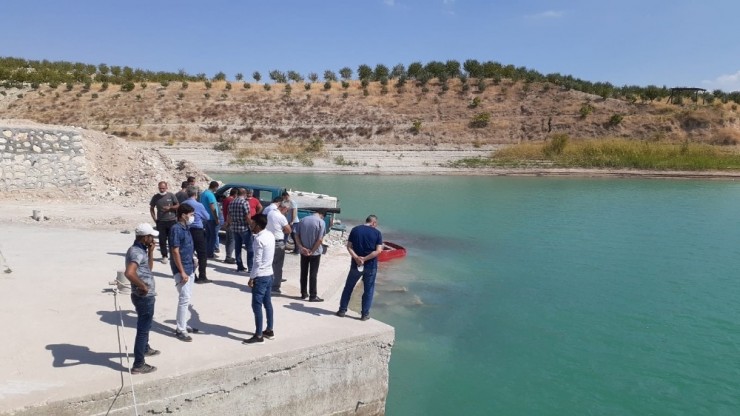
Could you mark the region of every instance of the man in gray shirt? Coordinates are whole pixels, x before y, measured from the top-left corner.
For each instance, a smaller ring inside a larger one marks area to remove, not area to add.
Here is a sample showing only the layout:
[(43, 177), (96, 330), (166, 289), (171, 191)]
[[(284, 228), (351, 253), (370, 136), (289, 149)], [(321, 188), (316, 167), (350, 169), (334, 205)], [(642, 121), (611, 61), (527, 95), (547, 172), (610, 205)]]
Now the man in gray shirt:
[(170, 230), (176, 222), (176, 214), (179, 202), (176, 196), (168, 191), (168, 183), (163, 181), (158, 184), (159, 193), (153, 196), (150, 202), (150, 213), (157, 226), (159, 233), (159, 241), (160, 251), (162, 256), (161, 261), (165, 265), (168, 261), (168, 250), (167, 243)]
[(149, 334), (153, 320), (155, 300), (155, 282), (152, 274), (154, 245), (154, 238), (159, 234), (150, 224), (144, 223), (135, 228), (136, 238), (133, 245), (129, 248), (125, 256), (125, 277), (130, 281), (132, 289), (131, 298), (137, 313), (137, 330), (134, 348), (134, 362), (131, 370), (131, 374), (144, 374), (156, 371), (156, 367), (150, 365), (145, 362), (145, 357), (158, 355), (159, 351), (152, 349), (149, 344)]
[(323, 302), (322, 298), (318, 297), (317, 292), (317, 275), (321, 259), (323, 237), (325, 233), (325, 226), (324, 219), (325, 213), (322, 209), (313, 214), (302, 219), (295, 238), (301, 256), (300, 267), (300, 275), (301, 297), (304, 301), (307, 297), (310, 302)]

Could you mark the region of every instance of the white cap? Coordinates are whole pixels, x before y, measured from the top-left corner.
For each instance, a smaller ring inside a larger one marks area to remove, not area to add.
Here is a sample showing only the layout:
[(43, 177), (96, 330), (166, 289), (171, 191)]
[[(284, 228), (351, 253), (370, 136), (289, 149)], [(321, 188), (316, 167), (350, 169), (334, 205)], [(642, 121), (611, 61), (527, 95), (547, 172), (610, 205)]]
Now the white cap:
[(150, 235), (156, 237), (159, 235), (159, 232), (155, 230), (154, 229), (149, 223), (142, 223), (137, 226), (135, 230), (135, 235), (138, 236), (145, 236)]

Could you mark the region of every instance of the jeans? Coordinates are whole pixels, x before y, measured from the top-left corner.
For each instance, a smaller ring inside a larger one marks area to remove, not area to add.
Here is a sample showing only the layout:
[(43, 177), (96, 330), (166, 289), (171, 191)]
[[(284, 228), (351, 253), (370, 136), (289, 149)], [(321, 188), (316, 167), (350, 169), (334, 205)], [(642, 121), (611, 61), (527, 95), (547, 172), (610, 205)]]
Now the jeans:
[(168, 239), (171, 228), (177, 223), (174, 219), (169, 221), (157, 221), (157, 229), (159, 232), (159, 244), (160, 252), (163, 258), (168, 258)]
[(191, 235), (193, 239), (194, 249), (197, 254), (198, 264), (198, 275), (197, 275), (199, 279), (206, 278), (207, 255), (206, 254), (206, 241), (205, 234), (203, 229), (195, 228), (190, 228)]
[[(300, 276), (301, 296), (306, 298), (307, 294), (311, 298), (317, 297), (317, 274), (320, 263), (321, 255), (309, 256), (301, 255), (300, 264)], [(307, 292), (307, 282), (309, 290)]]
[(354, 288), (361, 276), (363, 280), (364, 291), (362, 297), (362, 308), (361, 313), (363, 316), (368, 315), (373, 301), (374, 289), (377, 267), (371, 267), (365, 266), (363, 271), (358, 271), (356, 263), (353, 260), (352, 262), (341, 297), (339, 311), (346, 312)]
[(244, 265), (242, 259), (241, 252), (243, 245), (247, 252), (247, 267), (246, 269), (251, 270), (253, 264), (254, 258), (253, 243), (253, 239), (251, 231), (240, 232), (234, 232), (235, 242), (235, 255), (237, 267), (239, 269), (245, 269)]
[(209, 221), (204, 221), (204, 225), (206, 237), (206, 247), (207, 257), (210, 258), (215, 255), (216, 228), (216, 222), (211, 220), (207, 220)]
[(272, 265), (274, 276), (272, 287), (273, 290), (279, 290), (281, 286), (282, 277), (283, 273), (283, 269), (285, 254), (285, 242), (277, 242), (277, 240), (275, 244), (274, 255)]
[(216, 222), (215, 226), (214, 235), (214, 252), (218, 250), (219, 250), (220, 242), (219, 234), (221, 229), (221, 224)]
[(134, 347), (134, 362), (133, 367), (141, 367), (145, 362), (145, 354), (149, 349), (149, 333), (152, 326), (155, 302), (155, 296), (148, 296), (142, 297), (132, 294), (131, 299), (137, 313), (137, 329)]
[(232, 231), (228, 229), (226, 231), (225, 246), (226, 254), (226, 258), (234, 258), (235, 242), (234, 235), (233, 231)]
[(190, 313), (189, 309), (192, 293), (192, 287), (194, 279), (194, 273), (189, 276), (188, 280), (185, 284), (181, 284), (183, 279), (180, 273), (176, 273), (174, 276), (178, 293), (178, 302), (176, 316), (176, 321), (177, 331), (185, 333), (187, 329), (187, 322), (190, 318)]
[(252, 308), (255, 319), (255, 335), (261, 338), (263, 331), (263, 321), (262, 306), (265, 310), (267, 323), (266, 330), (273, 330), (273, 309), (271, 301), (271, 289), (273, 278), (272, 274), (271, 276), (259, 276), (254, 279), (254, 285), (252, 288)]

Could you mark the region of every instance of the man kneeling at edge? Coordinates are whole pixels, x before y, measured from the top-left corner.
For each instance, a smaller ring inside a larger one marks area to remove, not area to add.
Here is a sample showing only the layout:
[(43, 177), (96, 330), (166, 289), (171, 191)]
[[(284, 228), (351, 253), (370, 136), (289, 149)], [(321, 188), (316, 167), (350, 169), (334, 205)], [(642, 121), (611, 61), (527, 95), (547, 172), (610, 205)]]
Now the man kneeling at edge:
[(145, 357), (157, 356), (160, 352), (151, 348), (149, 344), (149, 334), (153, 320), (155, 300), (155, 282), (152, 275), (153, 259), (153, 254), (155, 246), (154, 239), (159, 234), (150, 224), (144, 223), (137, 226), (135, 232), (135, 242), (128, 250), (125, 256), (125, 277), (130, 281), (132, 288), (131, 299), (137, 313), (137, 329), (134, 348), (134, 361), (130, 374), (144, 374), (156, 371), (156, 367), (150, 365), (145, 362)]
[(190, 205), (182, 203), (177, 210), (177, 223), (170, 229), (169, 242), (171, 250), (170, 263), (178, 294), (178, 302), (176, 316), (176, 326), (175, 335), (179, 340), (191, 343), (192, 339), (187, 333), (191, 332), (198, 333), (197, 329), (188, 326), (187, 321), (191, 318), (189, 310), (192, 292), (192, 287), (195, 276), (194, 253), (194, 241), (188, 227), (194, 222), (195, 209)]
[(358, 225), (351, 230), (347, 243), (347, 248), (352, 258), (350, 268), (342, 294), (339, 309), (336, 316), (345, 317), (353, 290), (360, 277), (362, 277), (364, 289), (362, 300), (361, 321), (369, 320), (369, 313), (373, 298), (375, 281), (377, 270), (377, 256), (383, 251), (383, 242), (381, 233), (377, 228), (377, 217), (369, 214), (364, 225)]
[[(273, 325), (273, 310), (271, 300), (271, 289), (274, 279), (272, 266), (275, 247), (275, 236), (266, 230), (267, 218), (264, 214), (256, 214), (252, 220), (252, 229), (254, 236), (253, 244), (254, 254), (254, 263), (250, 273), (250, 278), (248, 284), (252, 292), (252, 307), (255, 319), (255, 334), (250, 338), (243, 341), (244, 344), (263, 343), (263, 337), (270, 339), (274, 338)], [(262, 311), (263, 305), (265, 310), (267, 325), (263, 332), (263, 316)]]

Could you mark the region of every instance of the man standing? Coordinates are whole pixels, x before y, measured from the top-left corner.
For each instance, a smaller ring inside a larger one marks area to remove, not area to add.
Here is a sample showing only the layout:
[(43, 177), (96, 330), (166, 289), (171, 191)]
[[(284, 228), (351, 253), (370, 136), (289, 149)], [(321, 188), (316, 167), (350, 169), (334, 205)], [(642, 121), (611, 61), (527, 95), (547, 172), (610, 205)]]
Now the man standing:
[(248, 203), (250, 210), (250, 219), (256, 215), (262, 212), (263, 208), (258, 198), (254, 197), (252, 189), (246, 188), (247, 194), (246, 199)]
[(150, 215), (155, 222), (159, 233), (159, 244), (162, 257), (161, 262), (166, 265), (168, 259), (167, 238), (171, 227), (176, 223), (176, 213), (179, 203), (175, 195), (168, 191), (168, 183), (163, 181), (158, 183), (158, 188), (159, 192), (153, 196), (150, 202)]
[(298, 204), (291, 197), (287, 190), (284, 194), (284, 201), (287, 201), (290, 205), (288, 211), (285, 215), (288, 222), (291, 226), (292, 232), (283, 236), (287, 245), (289, 238), (293, 240), (293, 254), (298, 254), (298, 248), (295, 242), (295, 231), (296, 227), (299, 222), (298, 213)]
[(185, 181), (181, 183), (181, 190), (175, 194), (176, 197), (178, 201), (178, 203), (182, 203), (183, 202), (188, 198), (187, 191), (188, 185), (189, 187), (189, 182)]
[(144, 374), (156, 371), (156, 367), (150, 365), (145, 362), (145, 357), (157, 356), (160, 352), (151, 348), (149, 344), (149, 334), (153, 320), (155, 301), (155, 282), (152, 274), (154, 245), (154, 239), (159, 233), (153, 229), (151, 225), (144, 223), (135, 228), (135, 242), (128, 250), (125, 256), (125, 269), (124, 276), (130, 281), (132, 288), (131, 299), (137, 313), (137, 329), (134, 348), (134, 362), (131, 370), (131, 374)]
[(192, 293), (192, 284), (195, 276), (193, 259), (194, 253), (193, 237), (187, 228), (195, 221), (195, 213), (193, 207), (187, 204), (182, 204), (177, 211), (177, 223), (170, 229), (169, 240), (173, 256), (170, 263), (178, 294), (178, 303), (176, 315), (176, 328), (175, 335), (180, 341), (191, 342), (192, 338), (186, 333), (198, 331), (186, 325), (190, 315), (189, 309)]
[[(236, 272), (241, 272), (251, 270), (253, 266), (253, 259), (254, 255), (251, 238), (251, 232), (249, 229), (251, 223), (249, 207), (246, 199), (247, 195), (247, 191), (242, 188), (238, 190), (237, 198), (230, 203), (229, 208), (229, 214), (225, 226), (232, 231), (235, 243), (235, 258), (237, 266)], [(247, 264), (248, 268), (245, 268), (242, 258), (242, 247), (247, 248)]]
[(237, 198), (238, 188), (232, 188), (229, 193), (229, 196), (225, 198), (222, 202), (222, 207), (223, 217), (225, 221), (224, 224), (224, 228), (226, 231), (226, 238), (225, 245), (226, 255), (224, 263), (229, 264), (235, 264), (236, 262), (233, 256), (234, 250), (234, 235), (229, 226), (228, 225), (229, 207), (232, 201)]
[(206, 236), (206, 247), (207, 257), (210, 259), (215, 258), (216, 231), (219, 220), (218, 207), (214, 192), (218, 189), (219, 185), (217, 181), (211, 181), (208, 189), (201, 194), (200, 201), (209, 213), (209, 219), (204, 225)]
[(204, 206), (195, 199), (198, 193), (198, 188), (194, 186), (189, 186), (187, 191), (189, 198), (182, 204), (190, 205), (194, 210), (195, 217), (194, 222), (190, 225), (189, 230), (193, 239), (194, 249), (197, 254), (198, 264), (198, 274), (195, 279), (195, 283), (211, 283), (211, 280), (207, 279), (206, 272), (207, 263), (206, 242), (204, 227), (205, 222), (209, 219), (209, 215)]
[(285, 216), (289, 209), (289, 204), (286, 200), (278, 204), (278, 209), (270, 212), (267, 217), (267, 231), (274, 235), (275, 243), (275, 248), (272, 266), (274, 278), (271, 290), (273, 294), (281, 294), (282, 273), (285, 256), (285, 235), (290, 235), (291, 228)]
[(278, 197), (273, 198), (272, 202), (268, 206), (263, 209), (261, 213), (265, 215), (266, 216), (268, 216), (271, 211), (276, 210), (277, 210), (278, 206), (283, 200), (284, 199), (280, 196), (276, 196)]
[(347, 243), (347, 248), (352, 258), (350, 268), (342, 294), (339, 309), (336, 316), (345, 317), (353, 290), (360, 277), (362, 277), (364, 290), (362, 297), (361, 321), (368, 320), (373, 298), (375, 281), (377, 270), (377, 256), (383, 251), (383, 242), (381, 233), (377, 228), (377, 219), (376, 215), (369, 215), (366, 220), (365, 224), (354, 227), (350, 232)]
[[(273, 278), (272, 264), (275, 246), (274, 235), (265, 229), (268, 221), (265, 215), (257, 214), (252, 221), (252, 230), (254, 234), (254, 240), (253, 244), (255, 255), (253, 267), (250, 272), (250, 278), (248, 284), (252, 291), (252, 307), (255, 319), (255, 334), (250, 338), (243, 341), (244, 344), (263, 343), (265, 338), (272, 339), (274, 335), (273, 326), (273, 310), (271, 300), (271, 289)], [(263, 317), (262, 310), (263, 306), (266, 314), (266, 327), (263, 332)]]
[(321, 257), (323, 237), (325, 233), (325, 224), (323, 219), (325, 214), (324, 210), (320, 210), (311, 215), (306, 217), (301, 221), (301, 225), (296, 233), (296, 243), (298, 246), (301, 257), (300, 262), (300, 275), (301, 297), (304, 301), (307, 297), (310, 302), (321, 302), (324, 300), (317, 296), (317, 275)]

